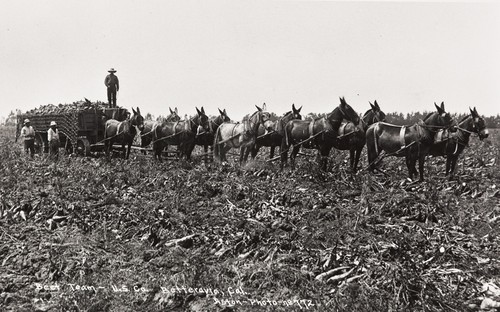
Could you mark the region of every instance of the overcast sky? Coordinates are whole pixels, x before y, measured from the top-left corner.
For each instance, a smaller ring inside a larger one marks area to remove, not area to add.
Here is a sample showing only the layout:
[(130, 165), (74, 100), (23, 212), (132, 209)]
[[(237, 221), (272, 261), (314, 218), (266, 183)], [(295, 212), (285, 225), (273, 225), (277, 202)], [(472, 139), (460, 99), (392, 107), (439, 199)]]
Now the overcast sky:
[(500, 3), (494, 1), (470, 2), (344, 2), (322, 1), (129, 1), (83, 1), (59, 0), (41, 1), (3, 0), (0, 15), (0, 117), (17, 108), (24, 111), (49, 103), (69, 103), (85, 98), (106, 101), (105, 77), (109, 68), (114, 67), (120, 80), (118, 104), (127, 108), (140, 107), (143, 114), (166, 115), (169, 107), (178, 107), (180, 114), (195, 114), (195, 107), (203, 106), (208, 114), (215, 115), (218, 108), (225, 108), (232, 119), (238, 120), (266, 101), (268, 110), (280, 115), (289, 110), (292, 103), (303, 108), (303, 112), (327, 113), (338, 105), (340, 95), (360, 114), (370, 108), (368, 102), (376, 99), (384, 112), (404, 112), (432, 110), (434, 102), (444, 101), (447, 110), (453, 112), (468, 112), (468, 106), (476, 106), (479, 113), (487, 116), (500, 114)]

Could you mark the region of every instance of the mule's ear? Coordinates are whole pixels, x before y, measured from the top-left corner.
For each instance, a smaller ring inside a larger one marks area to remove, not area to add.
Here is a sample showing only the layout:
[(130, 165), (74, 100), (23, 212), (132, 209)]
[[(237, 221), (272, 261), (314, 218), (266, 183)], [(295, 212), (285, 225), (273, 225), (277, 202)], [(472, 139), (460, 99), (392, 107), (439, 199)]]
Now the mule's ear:
[(376, 100), (374, 102), (375, 107), (379, 110), (380, 110), (380, 108)]
[(476, 109), (476, 107), (473, 108), (475, 109), (471, 109), (469, 108), (471, 112), (471, 115), (476, 118), (477, 117), (479, 117), (479, 115)]
[(224, 112), (219, 109), (221, 108), (218, 108), (220, 115), (224, 115)]
[(258, 111), (262, 111), (262, 109), (256, 105), (254, 106), (256, 107)]
[(266, 103), (263, 103), (262, 109), (263, 111), (267, 111), (267, 107)]
[(178, 109), (179, 108), (175, 107), (175, 113), (178, 114)]
[(198, 115), (202, 115), (201, 114), (200, 110), (196, 107), (195, 107)]
[(224, 115), (227, 115), (226, 110), (225, 108), (223, 111)]
[(297, 108), (297, 113), (301, 113), (300, 112), (302, 108), (302, 105), (298, 110)]
[(293, 112), (296, 112), (296, 109), (293, 102), (292, 107)]
[(132, 111), (134, 114), (138, 114), (137, 113), (132, 106)]
[(376, 107), (370, 102), (369, 103), (372, 109), (372, 111), (376, 111)]
[(169, 106), (169, 110), (171, 114), (175, 114), (174, 113), (170, 107)]
[(201, 107), (201, 111), (204, 115), (205, 113), (204, 107)]
[(136, 111), (138, 115), (141, 115), (139, 107), (137, 107), (137, 111)]
[(344, 97), (340, 97), (340, 101), (341, 103), (340, 104), (341, 106), (345, 106), (347, 104)]
[(434, 102), (436, 108), (438, 113), (441, 114), (443, 113), (441, 107), (440, 107)]
[(445, 111), (444, 104), (444, 100), (441, 104), (441, 109), (443, 110), (443, 114)]

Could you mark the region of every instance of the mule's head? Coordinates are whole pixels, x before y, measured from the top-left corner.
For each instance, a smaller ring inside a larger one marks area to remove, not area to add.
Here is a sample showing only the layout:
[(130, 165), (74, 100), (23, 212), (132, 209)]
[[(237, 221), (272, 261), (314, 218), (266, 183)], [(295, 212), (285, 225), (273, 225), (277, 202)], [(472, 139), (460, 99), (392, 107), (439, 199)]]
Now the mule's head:
[(338, 127), (344, 119), (353, 123), (357, 126), (360, 122), (360, 117), (349, 104), (347, 104), (344, 97), (341, 97), (339, 106), (335, 108), (332, 112), (327, 115), (327, 118), (334, 127)]
[(141, 131), (144, 129), (144, 119), (140, 112), (140, 110), (137, 106), (137, 110), (134, 110), (134, 108), (132, 108), (133, 115), (131, 118), (131, 124), (135, 126)]
[(431, 113), (427, 116), (425, 117), (424, 122), (425, 124), (434, 128), (436, 128), (433, 130), (438, 130), (439, 128), (444, 129), (452, 128), (452, 127), (456, 126), (456, 120), (452, 118), (452, 117), (449, 113), (445, 111), (444, 105), (443, 101), (439, 107), (435, 102), (436, 112)]
[(381, 110), (376, 100), (375, 100), (373, 104), (370, 101), (369, 103), (371, 107), (371, 109), (366, 112), (363, 118), (364, 122), (370, 125), (377, 122), (381, 122), (385, 121), (386, 117), (386, 114), (382, 111)]
[(296, 109), (293, 103), (292, 105), (292, 115), (291, 119), (298, 120), (302, 120), (302, 116), (301, 116), (300, 112), (302, 108), (302, 105), (300, 108)]
[(180, 117), (178, 114), (178, 111), (177, 106), (173, 111), (169, 106), (170, 116), (169, 114), (166, 118), (166, 121), (171, 122), (175, 122), (180, 121), (181, 118)]
[(228, 116), (226, 110), (227, 109), (222, 110), (218, 109), (220, 114), (219, 116), (221, 121), (222, 122), (230, 122), (231, 120)]
[(484, 120), (478, 113), (475, 106), (473, 110), (469, 108), (470, 110), (473, 123), (473, 131), (478, 134), (479, 139), (482, 140), (488, 137), (489, 133)]
[(269, 121), (271, 116), (269, 112), (267, 112), (267, 107), (265, 103), (264, 103), (262, 107), (262, 108), (256, 105), (257, 110), (250, 118), (250, 122), (253, 124), (262, 124), (264, 127), (264, 124), (268, 121)]
[(195, 124), (197, 127), (197, 135), (199, 135), (204, 134), (204, 133), (209, 131), (209, 119), (205, 112), (203, 107), (201, 107), (201, 110), (196, 107), (197, 112), (197, 116), (193, 120)]

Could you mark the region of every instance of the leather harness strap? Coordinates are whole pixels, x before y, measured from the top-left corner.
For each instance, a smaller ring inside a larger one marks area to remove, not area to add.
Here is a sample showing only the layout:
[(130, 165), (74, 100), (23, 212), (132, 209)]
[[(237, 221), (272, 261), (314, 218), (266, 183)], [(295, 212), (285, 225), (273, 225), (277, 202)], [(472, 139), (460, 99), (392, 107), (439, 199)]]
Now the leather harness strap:
[(442, 129), (441, 129), (437, 131), (435, 135), (435, 142), (438, 143), (444, 141), (444, 137), (445, 131)]
[(313, 132), (314, 130), (314, 125), (316, 120), (314, 119), (310, 122), (309, 127), (309, 137), (311, 137), (315, 134)]
[(348, 123), (346, 122), (340, 125), (342, 126), (340, 127), (338, 132), (338, 136), (341, 136), (345, 134), (345, 128), (347, 127)]
[(173, 133), (174, 131), (174, 136), (175, 136), (177, 131), (176, 130), (177, 126), (179, 123), (179, 121), (175, 121), (177, 122), (174, 122), (173, 131), (174, 129)]
[(406, 126), (402, 126), (400, 130), (400, 137), (401, 147), (403, 150), (406, 146), (405, 140)]
[(379, 155), (378, 141), (377, 138), (380, 123), (376, 123), (374, 128), (373, 131), (374, 143), (376, 155)]
[(123, 122), (119, 122), (117, 126), (117, 131), (116, 135), (119, 135), (121, 133), (120, 130), (121, 127)]

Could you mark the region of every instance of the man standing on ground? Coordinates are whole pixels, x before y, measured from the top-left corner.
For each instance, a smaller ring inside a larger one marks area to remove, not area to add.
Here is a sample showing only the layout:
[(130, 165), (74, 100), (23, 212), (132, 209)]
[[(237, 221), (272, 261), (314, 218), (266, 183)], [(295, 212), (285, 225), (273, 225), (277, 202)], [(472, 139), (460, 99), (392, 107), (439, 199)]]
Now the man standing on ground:
[(119, 83), (118, 78), (114, 73), (117, 71), (113, 68), (111, 68), (108, 72), (111, 74), (107, 75), (104, 82), (107, 88), (107, 93), (109, 106), (112, 107), (116, 107), (117, 105), (117, 98), (116, 100), (117, 91), (119, 91)]
[(57, 162), (59, 153), (58, 154), (59, 146), (59, 132), (57, 128), (57, 125), (55, 121), (51, 121), (50, 126), (50, 127), (47, 132), (47, 136), (49, 144), (49, 147), (50, 157)]
[(32, 158), (34, 157), (35, 149), (34, 145), (35, 131), (31, 125), (29, 119), (25, 119), (24, 121), (24, 125), (21, 131), (21, 135), (24, 139), (24, 146), (26, 153), (30, 152), (30, 157)]

